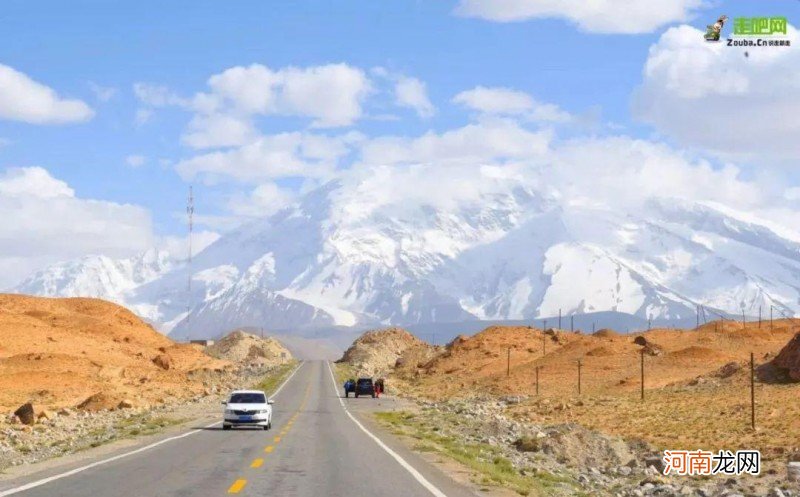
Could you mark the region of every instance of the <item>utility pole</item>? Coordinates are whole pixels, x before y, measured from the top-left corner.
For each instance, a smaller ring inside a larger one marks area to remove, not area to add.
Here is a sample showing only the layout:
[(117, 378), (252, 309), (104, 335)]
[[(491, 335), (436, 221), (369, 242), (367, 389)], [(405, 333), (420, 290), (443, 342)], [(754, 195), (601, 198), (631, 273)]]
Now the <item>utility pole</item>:
[(582, 367), (581, 359), (578, 359), (577, 363), (578, 369), (578, 385), (577, 383), (578, 391), (578, 395), (582, 394), (581, 393), (581, 365)]
[(743, 329), (745, 326), (745, 312), (743, 308), (742, 310), (742, 321)]
[(758, 316), (758, 326), (759, 330), (761, 328), (762, 312), (762, 307), (763, 306), (759, 305)]
[(536, 396), (540, 395), (539, 394), (539, 374), (540, 366), (536, 366), (535, 368), (536, 382)]
[(696, 329), (699, 329), (700, 321), (700, 307), (698, 304), (696, 307)]
[(570, 318), (570, 329), (574, 334), (574, 315), (571, 315)]
[(511, 376), (510, 375), (510, 359), (511, 347), (508, 347), (507, 350), (507, 377)]
[(751, 351), (750, 358), (750, 373), (751, 407), (751, 428), (755, 430), (755, 408), (754, 385), (754, 355)]
[(562, 328), (561, 317), (562, 315), (561, 308), (559, 308), (558, 319), (558, 329), (561, 330)]
[(193, 224), (194, 205), (193, 190), (190, 184), (187, 206), (186, 210), (188, 219), (188, 251), (187, 266), (188, 270), (187, 285), (187, 313), (186, 315), (187, 331), (191, 331), (190, 325), (190, 321), (192, 302), (192, 246)]
[(773, 329), (773, 306), (774, 305), (770, 304), (770, 333)]

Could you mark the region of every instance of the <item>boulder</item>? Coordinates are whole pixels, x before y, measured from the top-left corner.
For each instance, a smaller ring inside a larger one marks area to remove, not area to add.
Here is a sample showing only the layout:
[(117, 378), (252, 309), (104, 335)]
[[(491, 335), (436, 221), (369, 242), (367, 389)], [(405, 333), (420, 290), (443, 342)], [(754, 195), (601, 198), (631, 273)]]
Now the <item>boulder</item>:
[(771, 362), (774, 367), (786, 373), (791, 381), (800, 381), (800, 333), (797, 333), (778, 354)]
[(41, 420), (43, 419), (47, 420), (51, 420), (55, 418), (56, 417), (56, 413), (52, 411), (46, 409), (42, 409), (37, 415), (37, 419)]
[(737, 362), (729, 362), (723, 366), (717, 371), (715, 375), (720, 378), (728, 378), (732, 376), (738, 372), (742, 369), (742, 365)]
[(165, 353), (161, 353), (151, 360), (157, 366), (164, 370), (168, 370), (172, 367), (173, 363), (172, 359), (169, 355)]
[(34, 407), (31, 403), (25, 403), (17, 409), (14, 413), (19, 419), (22, 424), (30, 426), (35, 424), (36, 419)]
[(117, 406), (118, 409), (129, 409), (134, 407), (134, 405), (131, 401), (127, 399), (122, 399)]

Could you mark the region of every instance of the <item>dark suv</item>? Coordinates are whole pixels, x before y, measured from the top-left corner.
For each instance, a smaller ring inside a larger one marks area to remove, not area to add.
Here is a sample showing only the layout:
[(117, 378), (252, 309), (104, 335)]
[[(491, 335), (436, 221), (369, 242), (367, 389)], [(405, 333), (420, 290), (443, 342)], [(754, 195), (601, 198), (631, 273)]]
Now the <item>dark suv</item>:
[(372, 378), (359, 378), (356, 383), (354, 395), (357, 399), (361, 395), (370, 395), (373, 399), (375, 396), (375, 392)]

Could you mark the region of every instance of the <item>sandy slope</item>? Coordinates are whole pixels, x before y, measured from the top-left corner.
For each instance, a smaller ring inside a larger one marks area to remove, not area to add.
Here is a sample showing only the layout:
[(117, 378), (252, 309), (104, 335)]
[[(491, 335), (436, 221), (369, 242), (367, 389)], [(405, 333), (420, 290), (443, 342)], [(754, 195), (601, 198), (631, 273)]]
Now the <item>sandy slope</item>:
[[(203, 376), (203, 370), (225, 369), (230, 363), (209, 357), (195, 347), (176, 343), (157, 332), (125, 308), (102, 300), (81, 298), (55, 299), (0, 294), (0, 410), (12, 410), (24, 402), (31, 401), (40, 406), (60, 407), (77, 405), (92, 395), (102, 393), (92, 408), (114, 407), (121, 399), (129, 399), (136, 405), (148, 405), (172, 398), (184, 398), (203, 392), (202, 382), (191, 378)], [(160, 355), (170, 367), (166, 370), (152, 362)]]

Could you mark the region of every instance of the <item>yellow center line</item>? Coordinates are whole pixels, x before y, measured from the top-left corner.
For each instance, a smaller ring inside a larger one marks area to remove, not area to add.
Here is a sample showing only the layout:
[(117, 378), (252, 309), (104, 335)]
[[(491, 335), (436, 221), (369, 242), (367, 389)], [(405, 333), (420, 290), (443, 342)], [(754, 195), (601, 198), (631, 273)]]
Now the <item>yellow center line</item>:
[(264, 451), (266, 453), (271, 453), (274, 449), (275, 448), (271, 445), (270, 445), (266, 447)]
[(281, 439), (281, 437), (280, 436), (276, 436), (275, 438), (274, 436), (274, 441), (275, 443), (279, 443)]
[(254, 459), (250, 466), (252, 468), (257, 468), (261, 467), (264, 461), (262, 458), (258, 458)]
[(231, 494), (239, 493), (245, 486), (247, 482), (247, 480), (243, 479), (238, 479), (232, 484), (228, 490), (228, 493), (233, 493)]

